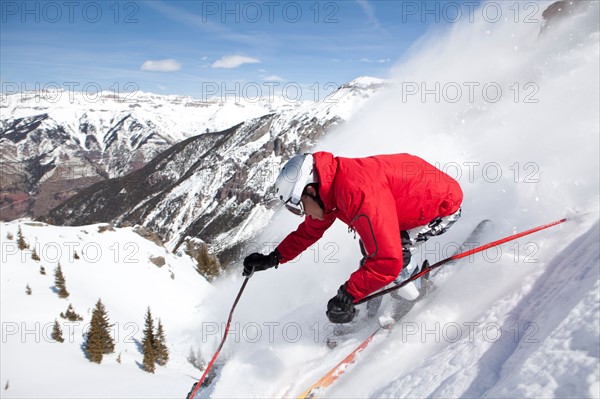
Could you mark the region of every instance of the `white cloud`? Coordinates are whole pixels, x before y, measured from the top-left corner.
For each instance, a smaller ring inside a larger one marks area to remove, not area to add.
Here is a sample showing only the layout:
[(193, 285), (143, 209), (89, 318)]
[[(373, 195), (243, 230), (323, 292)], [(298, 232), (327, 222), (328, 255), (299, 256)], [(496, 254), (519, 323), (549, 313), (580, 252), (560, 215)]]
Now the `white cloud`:
[(388, 58), (382, 59), (372, 59), (364, 57), (359, 60), (359, 61), (367, 63), (387, 63), (391, 61), (392, 60)]
[(229, 56), (225, 56), (218, 60), (214, 62), (211, 66), (214, 68), (236, 68), (244, 64), (251, 63), (260, 63), (260, 60), (255, 58), (237, 55), (231, 55)]
[(173, 59), (167, 59), (163, 60), (159, 60), (155, 61), (149, 60), (144, 62), (141, 67), (141, 70), (145, 71), (149, 71), (168, 72), (177, 71), (181, 69), (181, 65)]
[(277, 75), (268, 75), (261, 78), (265, 81), (285, 81), (286, 79)]

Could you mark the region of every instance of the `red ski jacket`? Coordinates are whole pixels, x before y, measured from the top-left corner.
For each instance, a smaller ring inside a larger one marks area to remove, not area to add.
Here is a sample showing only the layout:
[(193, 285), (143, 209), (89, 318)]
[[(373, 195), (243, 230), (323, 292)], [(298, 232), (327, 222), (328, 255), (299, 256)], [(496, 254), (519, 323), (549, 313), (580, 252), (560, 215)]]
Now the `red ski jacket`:
[(351, 275), (346, 285), (347, 290), (357, 301), (392, 282), (403, 268), (400, 232), (427, 224), (435, 218), (452, 214), (460, 208), (464, 196), (459, 183), (451, 177), (420, 158), (407, 154), (380, 155), (364, 158), (349, 158), (335, 157), (329, 152), (318, 152), (313, 154), (316, 172), (319, 179), (319, 195), (325, 206), (323, 221), (307, 216), (297, 229), (286, 237), (277, 248), (281, 256), (280, 264), (292, 260), (318, 240), (337, 218), (341, 220), (360, 235), (368, 255), (362, 267)]

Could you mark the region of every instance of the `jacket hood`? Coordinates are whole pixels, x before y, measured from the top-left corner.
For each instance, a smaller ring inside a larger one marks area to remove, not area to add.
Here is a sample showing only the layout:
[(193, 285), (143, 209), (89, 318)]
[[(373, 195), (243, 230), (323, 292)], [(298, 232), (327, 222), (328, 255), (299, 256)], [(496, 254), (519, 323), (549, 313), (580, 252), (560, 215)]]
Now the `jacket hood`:
[(315, 167), (319, 181), (319, 195), (325, 206), (325, 211), (327, 212), (336, 208), (336, 203), (333, 191), (333, 185), (338, 165), (337, 159), (333, 155), (332, 153), (326, 152), (317, 152), (313, 154)]

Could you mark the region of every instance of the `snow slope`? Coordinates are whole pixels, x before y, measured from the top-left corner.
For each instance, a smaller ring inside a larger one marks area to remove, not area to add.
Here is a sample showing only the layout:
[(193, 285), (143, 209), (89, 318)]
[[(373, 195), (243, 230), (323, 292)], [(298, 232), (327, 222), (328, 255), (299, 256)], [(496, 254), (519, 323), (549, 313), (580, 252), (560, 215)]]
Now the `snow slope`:
[[(540, 24), (516, 24), (509, 18), (498, 23), (462, 20), (447, 31), (428, 34), (393, 70), (389, 79), (397, 82), (320, 143), (318, 148), (351, 157), (378, 153), (413, 152), (438, 165), (459, 180), (466, 194), (462, 219), (445, 235), (427, 243), (417, 256), (435, 261), (447, 256), (482, 218), (493, 219), (494, 227), (481, 241), (489, 241), (567, 216), (570, 222), (458, 262), (436, 276), (437, 291), (415, 307), (385, 340), (377, 339), (356, 365), (326, 395), (332, 397), (600, 397), (599, 256), (599, 66), (598, 2), (589, 2), (590, 8), (539, 37)], [(85, 312), (101, 295), (114, 321), (142, 323), (144, 308), (150, 304), (156, 317), (162, 317), (174, 355), (172, 362), (152, 376), (136, 367), (141, 358), (134, 344), (117, 344), (126, 361), (119, 365), (111, 354), (101, 366), (88, 363), (79, 348), (47, 343), (33, 344), (29, 336), (2, 344), (2, 384), (11, 381), (2, 397), (183, 397), (200, 373), (184, 363), (189, 347), (200, 348), (208, 360), (218, 345), (228, 312), (243, 280), (237, 269), (210, 288), (194, 274), (190, 261), (165, 254), (177, 277), (171, 282), (166, 269), (142, 263), (128, 281), (144, 282), (135, 295), (109, 291), (95, 281), (103, 276), (98, 265), (89, 265), (92, 278), (78, 278), (76, 265), (64, 265), (68, 286), (72, 283), (75, 310)], [(297, 396), (346, 355), (370, 331), (369, 327), (331, 352), (322, 342), (333, 331), (325, 316), (326, 302), (359, 264), (358, 243), (338, 221), (316, 245), (292, 263), (252, 276), (237, 308), (229, 337), (220, 357), (226, 361), (217, 380), (198, 397), (232, 398)], [(32, 260), (21, 264), (2, 263), (2, 323), (41, 319), (50, 322), (68, 304), (50, 291), (49, 276), (40, 276)], [(261, 235), (248, 244), (249, 250), (269, 250), (301, 221), (289, 213), (277, 212)], [(66, 230), (49, 227), (42, 230), (46, 240), (77, 240), (78, 230), (95, 231), (97, 227), (74, 228), (67, 238)], [(436, 96), (409, 95), (415, 87), (435, 90), (437, 82), (441, 90), (463, 87), (463, 96), (457, 100), (449, 90)], [(108, 246), (133, 240), (126, 229), (117, 231)], [(486, 85), (503, 89), (498, 99), (479, 90)], [(42, 350), (41, 365), (24, 363)], [(28, 238), (36, 235), (32, 227), (20, 222)], [(8, 228), (16, 232), (16, 223), (2, 225), (2, 241)], [(391, 302), (386, 298), (381, 313), (390, 313)], [(65, 376), (54, 365), (59, 364), (75, 377)], [(30, 298), (23, 292), (28, 282), (34, 291)], [(34, 378), (48, 378), (37, 386), (29, 382)], [(20, 308), (31, 298), (35, 309)], [(123, 264), (103, 265), (121, 271)], [(466, 88), (479, 84), (471, 97)], [(540, 11), (550, 3), (539, 2)]]
[[(190, 350), (187, 320), (195, 311), (195, 305), (214, 290), (195, 270), (195, 262), (185, 255), (177, 256), (127, 228), (99, 232), (108, 225), (94, 225), (82, 227), (57, 227), (24, 220), (0, 224), (2, 256), (0, 289), (1, 293), (2, 348), (1, 379), (3, 388), (8, 384), (9, 388), (2, 391), (2, 397), (52, 397), (59, 398), (100, 397), (172, 397), (173, 386), (187, 386), (195, 370), (186, 360)], [(104, 303), (113, 327), (116, 349), (114, 354), (106, 355), (100, 365), (87, 361), (82, 350), (83, 334), (89, 327), (91, 312), (100, 297)], [(162, 319), (172, 360), (164, 367), (158, 367), (155, 376), (141, 370), (142, 355), (137, 348), (143, 337), (144, 319), (147, 306), (151, 309), (153, 317)], [(70, 297), (61, 300), (54, 291), (54, 269), (60, 261)], [(70, 322), (58, 316), (70, 305), (85, 319), (80, 322)], [(50, 337), (55, 318), (62, 324), (64, 343), (56, 343)], [(31, 250), (19, 251), (15, 242), (19, 226)], [(166, 263), (160, 268), (149, 259), (163, 257)], [(31, 251), (34, 247), (41, 261), (31, 260)], [(27, 284), (33, 292), (30, 296), (25, 293)], [(41, 265), (46, 269), (46, 276), (40, 273)], [(116, 359), (121, 354), (121, 365)]]
[[(524, 278), (522, 287), (515, 287), (510, 294), (503, 296), (475, 317), (459, 313), (455, 304), (449, 305), (438, 297), (423, 305), (423, 312), (405, 321), (399, 330), (393, 332), (388, 350), (393, 351), (395, 359), (378, 359), (381, 369), (394, 369), (382, 383), (380, 388), (362, 391), (366, 396), (387, 398), (410, 397), (598, 397), (599, 391), (598, 336), (600, 332), (598, 314), (598, 223), (555, 257), (544, 269)], [(433, 356), (415, 359), (404, 369), (393, 364), (407, 358), (415, 345), (420, 352), (431, 350)], [(476, 301), (483, 291), (476, 294), (466, 293), (462, 299)], [(351, 392), (340, 388), (337, 392), (341, 397)], [(452, 317), (445, 316), (450, 308), (456, 312)], [(447, 294), (448, 287), (444, 286), (439, 295)], [(354, 376), (362, 378), (359, 370)]]
[[(387, 340), (362, 355), (363, 361), (326, 393), (328, 397), (566, 397), (599, 397), (600, 363), (599, 359), (598, 294), (599, 116), (598, 2), (589, 2), (589, 9), (539, 37), (540, 24), (515, 24), (510, 18), (498, 23), (460, 21), (448, 31), (432, 33), (416, 44), (412, 52), (393, 69), (391, 79), (396, 85), (371, 102), (342, 128), (323, 139), (317, 147), (344, 156), (363, 156), (379, 153), (409, 152), (422, 156), (457, 178), (466, 192), (462, 220), (446, 235), (428, 243), (420, 255), (434, 261), (445, 257), (483, 217), (493, 219), (495, 228), (484, 239), (489, 241), (567, 216), (570, 223), (522, 239), (458, 264), (438, 275), (436, 294), (417, 306)], [(298, 395), (347, 354), (357, 339), (331, 352), (321, 343), (331, 330), (324, 313), (327, 301), (356, 267), (360, 256), (357, 243), (339, 222), (296, 262), (252, 277), (236, 315), (241, 341), (226, 345), (229, 359), (208, 397), (273, 397)], [(284, 213), (277, 215), (251, 248), (267, 249), (277, 244), (300, 220)], [(223, 299), (222, 319), (241, 280), (233, 277), (231, 282), (223, 281), (218, 291), (230, 293)], [(484, 87), (501, 89), (502, 96), (483, 91)], [(463, 88), (462, 96), (457, 99), (455, 87)], [(382, 312), (389, 312), (390, 303), (385, 301)], [(540, 12), (550, 3), (539, 2)]]

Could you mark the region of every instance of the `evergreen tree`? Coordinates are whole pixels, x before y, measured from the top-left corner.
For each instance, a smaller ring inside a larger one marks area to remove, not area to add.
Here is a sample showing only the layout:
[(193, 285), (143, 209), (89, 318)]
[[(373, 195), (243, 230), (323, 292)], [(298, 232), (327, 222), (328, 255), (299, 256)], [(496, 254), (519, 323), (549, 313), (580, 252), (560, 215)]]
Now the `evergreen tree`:
[(121, 364), (122, 361), (121, 356), (121, 352), (120, 352), (116, 360), (117, 362), (117, 363)]
[(196, 257), (197, 265), (197, 272), (206, 277), (210, 282), (220, 275), (221, 269), (218, 259), (214, 256), (209, 254), (207, 244), (202, 243), (199, 249)]
[(58, 291), (58, 296), (61, 298), (66, 298), (70, 295), (66, 288), (66, 283), (60, 264), (60, 262), (55, 270), (55, 285)]
[(73, 256), (75, 260), (79, 260), (80, 258), (77, 252), (75, 250)]
[(20, 225), (19, 224), (17, 235), (17, 240), (18, 248), (21, 250), (27, 249), (29, 247), (24, 238)]
[(51, 338), (58, 342), (64, 342), (64, 340), (62, 336), (62, 330), (57, 320), (56, 319), (53, 328), (53, 330), (51, 336)]
[(100, 363), (102, 360), (104, 354), (114, 353), (114, 341), (110, 334), (110, 325), (105, 308), (100, 299), (99, 299), (92, 313), (91, 325), (86, 339), (85, 348), (89, 360), (93, 362)]
[(27, 283), (26, 289), (26, 293), (27, 295), (31, 295), (32, 294), (32, 290), (30, 286)]
[(194, 352), (193, 347), (190, 347), (190, 353), (188, 356), (187, 360), (196, 368), (201, 371), (205, 370), (205, 365), (203, 359), (200, 349), (198, 349), (197, 354)]
[(158, 323), (157, 331), (154, 338), (155, 350), (155, 360), (159, 366), (164, 366), (168, 362), (169, 358), (169, 353), (168, 349), (166, 345), (166, 340), (164, 331), (163, 326), (159, 318)]
[(37, 253), (35, 249), (35, 246), (32, 251), (32, 253), (31, 258), (35, 261), (40, 261), (40, 258)]
[(82, 321), (83, 319), (80, 315), (75, 312), (71, 304), (70, 303), (67, 309), (64, 313), (60, 312), (60, 317), (67, 319), (70, 321)]
[(7, 235), (6, 236), (7, 240), (12, 241), (14, 238), (13, 234), (11, 232), (7, 232)]
[(190, 352), (187, 358), (187, 361), (195, 367), (197, 367), (197, 362), (198, 360), (193, 349), (193, 347), (190, 347)]
[(147, 311), (145, 321), (144, 337), (142, 342), (143, 358), (143, 366), (145, 371), (149, 372), (154, 373), (155, 369), (156, 355), (156, 347), (154, 333), (154, 324), (151, 313), (150, 308), (148, 308)]
[(46, 275), (46, 271), (44, 267), (42, 266), (40, 266), (40, 274), (45, 275)]

